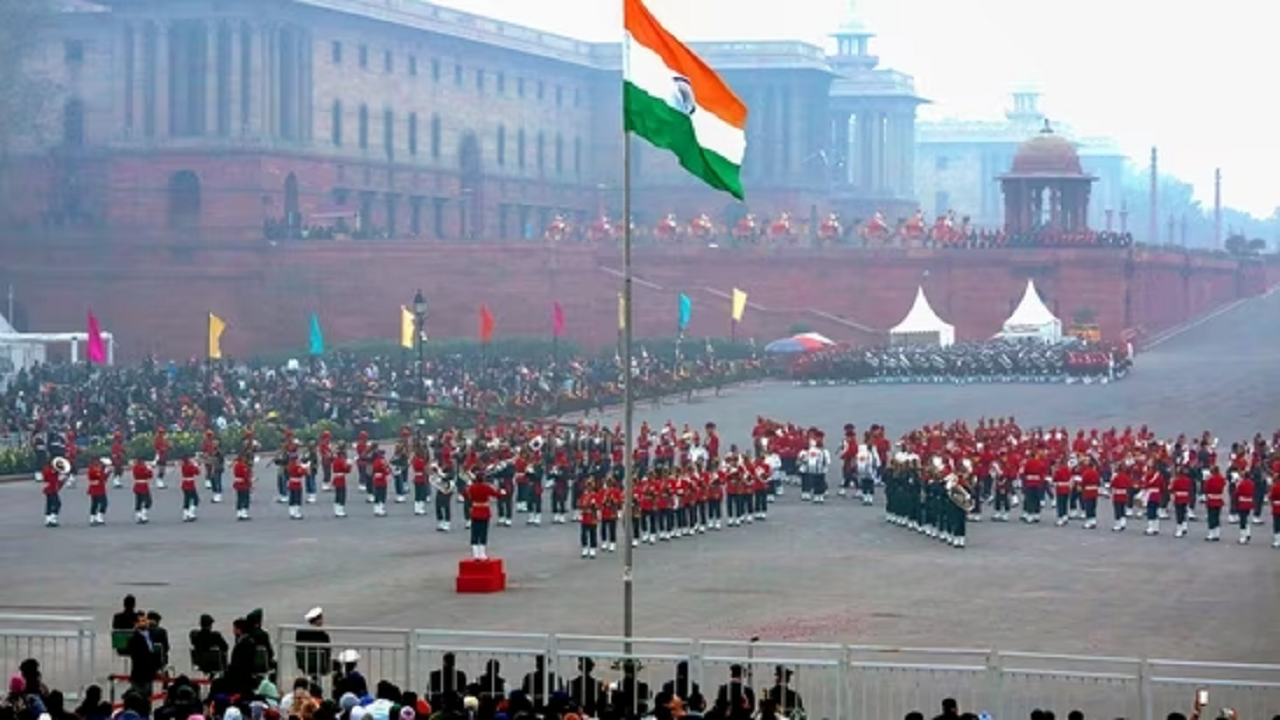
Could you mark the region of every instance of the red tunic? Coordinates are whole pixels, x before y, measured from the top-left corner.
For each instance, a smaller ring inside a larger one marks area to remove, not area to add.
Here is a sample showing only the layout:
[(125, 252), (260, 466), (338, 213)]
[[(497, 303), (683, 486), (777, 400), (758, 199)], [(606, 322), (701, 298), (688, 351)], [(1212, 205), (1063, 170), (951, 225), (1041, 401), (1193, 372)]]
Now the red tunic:
[(1191, 501), (1193, 490), (1193, 484), (1191, 478), (1184, 474), (1179, 474), (1173, 480), (1171, 484), (1172, 499), (1175, 505), (1188, 505)]
[(92, 497), (101, 497), (107, 495), (107, 473), (105, 467), (95, 462), (88, 470), (87, 476), (88, 480), (87, 494)]
[(619, 512), (622, 508), (624, 499), (622, 491), (617, 488), (609, 488), (603, 492), (601, 507), (601, 518), (605, 521), (616, 521), (619, 516)]
[(1203, 488), (1205, 496), (1205, 505), (1209, 508), (1224, 508), (1226, 500), (1225, 496), (1227, 485), (1226, 478), (1219, 472), (1215, 471), (1205, 481)]
[(580, 521), (583, 526), (595, 526), (598, 521), (598, 513), (600, 505), (600, 500), (599, 493), (595, 491), (583, 492), (579, 499)]
[(1274, 482), (1271, 487), (1269, 493), (1269, 498), (1271, 506), (1271, 514), (1274, 516), (1280, 516), (1280, 482)]
[(1129, 492), (1131, 488), (1131, 481), (1127, 473), (1120, 471), (1114, 474), (1111, 481), (1112, 498), (1113, 502), (1124, 504), (1128, 502), (1129, 498)]
[(427, 462), (426, 457), (420, 454), (414, 454), (412, 461), (413, 485), (427, 485)]
[(307, 475), (307, 469), (299, 462), (294, 460), (289, 463), (287, 470), (288, 475), (287, 486), (289, 490), (302, 490), (304, 485), (304, 481)]
[(372, 462), (372, 483), (374, 487), (382, 487), (384, 488), (388, 486), (388, 479), (391, 472), (389, 464), (385, 458), (379, 457)]
[(350, 461), (343, 455), (336, 455), (331, 463), (332, 481), (333, 488), (345, 488), (347, 474), (351, 473), (352, 467)]
[(1143, 487), (1147, 494), (1147, 503), (1160, 503), (1162, 498), (1162, 494), (1164, 487), (1164, 478), (1159, 472), (1153, 471), (1146, 477)]
[(49, 496), (56, 495), (60, 492), (61, 486), (61, 480), (57, 472), (50, 465), (46, 465), (42, 471), (42, 491), (44, 495)]
[(1095, 500), (1099, 497), (1100, 481), (1099, 472), (1091, 467), (1085, 469), (1081, 474), (1081, 498), (1087, 500)]
[(181, 483), (180, 487), (183, 492), (192, 492), (196, 491), (196, 482), (201, 472), (199, 466), (194, 462), (188, 459), (183, 462), (181, 468)]
[(501, 490), (485, 482), (473, 482), (466, 488), (466, 494), (471, 503), (471, 521), (489, 521), (492, 516), (490, 504), (491, 500), (502, 496)]
[(1053, 472), (1053, 483), (1055, 495), (1060, 496), (1065, 496), (1070, 495), (1072, 487), (1072, 470), (1066, 465), (1061, 465)]
[(1255, 483), (1250, 477), (1244, 476), (1236, 485), (1235, 491), (1236, 505), (1241, 514), (1249, 513), (1254, 509), (1254, 497)]
[(252, 486), (252, 469), (250, 464), (242, 460), (237, 460), (233, 467), (233, 489), (239, 492), (246, 492), (251, 490)]
[(153, 478), (153, 470), (141, 461), (137, 461), (133, 466), (132, 471), (133, 481), (133, 490), (135, 494), (142, 495), (150, 494), (150, 482)]

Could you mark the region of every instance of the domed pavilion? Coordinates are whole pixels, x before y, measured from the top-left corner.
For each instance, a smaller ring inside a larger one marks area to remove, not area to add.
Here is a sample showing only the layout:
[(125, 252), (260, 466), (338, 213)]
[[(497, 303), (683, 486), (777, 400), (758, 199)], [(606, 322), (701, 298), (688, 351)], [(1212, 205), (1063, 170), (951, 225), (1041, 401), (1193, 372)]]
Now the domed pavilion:
[(1084, 173), (1076, 146), (1070, 141), (1054, 133), (1047, 120), (1040, 133), (1021, 145), (1015, 155), (1009, 172), (999, 176), (1005, 201), (1005, 230), (1010, 234), (1024, 234), (1049, 229), (1065, 233), (1084, 232), (1088, 230), (1088, 208), (1092, 183), (1098, 178)]

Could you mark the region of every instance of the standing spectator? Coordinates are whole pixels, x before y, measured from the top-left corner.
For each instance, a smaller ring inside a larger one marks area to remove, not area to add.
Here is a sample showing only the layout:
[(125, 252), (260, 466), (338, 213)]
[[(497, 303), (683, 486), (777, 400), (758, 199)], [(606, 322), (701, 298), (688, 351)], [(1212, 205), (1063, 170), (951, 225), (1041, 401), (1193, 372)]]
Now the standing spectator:
[(314, 607), (303, 616), (309, 627), (296, 631), (296, 660), (298, 669), (312, 680), (319, 680), (331, 669), (330, 654), (330, 635), (323, 629), (324, 619), (322, 607)]
[(155, 680), (161, 666), (159, 653), (152, 638), (150, 624), (145, 615), (139, 613), (136, 617), (136, 629), (130, 638), (126, 647), (126, 653), (130, 660), (129, 682), (131, 690), (149, 702), (151, 697)]
[(159, 665), (162, 670), (170, 665), (169, 659), (170, 645), (167, 630), (161, 626), (162, 616), (156, 611), (152, 610), (148, 612), (146, 616), (149, 626), (149, 634), (151, 641), (157, 652)]
[(257, 645), (249, 631), (247, 619), (237, 618), (233, 623), (233, 634), (234, 638), (229, 663), (224, 677), (225, 683), (225, 693), (229, 695), (247, 695), (255, 689)]

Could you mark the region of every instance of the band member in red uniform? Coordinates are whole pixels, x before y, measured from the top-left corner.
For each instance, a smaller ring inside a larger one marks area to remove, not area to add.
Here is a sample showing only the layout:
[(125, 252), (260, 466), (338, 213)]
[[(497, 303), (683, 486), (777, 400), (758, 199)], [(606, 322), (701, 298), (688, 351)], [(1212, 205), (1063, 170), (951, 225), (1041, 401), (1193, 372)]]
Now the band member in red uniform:
[(199, 505), (199, 498), (197, 486), (198, 479), (201, 474), (201, 469), (191, 456), (183, 457), (180, 467), (181, 482), (180, 487), (183, 499), (183, 507), (182, 518), (183, 522), (190, 522), (197, 519), (197, 509)]
[(332, 488), (332, 482), (333, 462), (334, 458), (333, 449), (332, 434), (328, 429), (321, 433), (318, 447), (321, 466), (321, 489), (326, 492)]
[(1203, 488), (1205, 497), (1206, 519), (1207, 531), (1205, 541), (1215, 542), (1220, 541), (1222, 512), (1226, 502), (1227, 482), (1219, 468), (1214, 467), (1209, 476), (1204, 482)]
[(233, 466), (233, 488), (236, 498), (236, 520), (241, 521), (250, 520), (251, 493), (253, 485), (253, 476), (252, 455), (251, 451), (244, 451), (239, 456)]
[(1023, 472), (1023, 482), (1024, 502), (1020, 518), (1023, 522), (1036, 523), (1040, 521), (1041, 508), (1043, 499), (1044, 485), (1049, 469), (1048, 463), (1045, 459), (1043, 451), (1037, 450), (1035, 455), (1026, 461)]
[(488, 560), (487, 551), (489, 525), (492, 517), (491, 502), (501, 496), (501, 490), (489, 484), (483, 472), (477, 470), (473, 475), (473, 480), (467, 487), (465, 492), (469, 500), (470, 510), (470, 538), (473, 559)]
[(1059, 464), (1053, 472), (1052, 479), (1055, 502), (1056, 516), (1055, 526), (1066, 526), (1069, 521), (1069, 501), (1073, 488), (1073, 480), (1077, 465), (1076, 460), (1072, 459), (1064, 463)]
[(1256, 486), (1251, 473), (1243, 473), (1236, 484), (1234, 494), (1236, 501), (1236, 507), (1239, 512), (1238, 522), (1239, 530), (1238, 544), (1248, 544), (1251, 538), (1251, 532), (1250, 517), (1254, 511), (1255, 493)]
[(1122, 532), (1127, 526), (1127, 517), (1132, 489), (1132, 480), (1129, 474), (1130, 467), (1127, 460), (1124, 465), (1117, 469), (1113, 475), (1110, 483), (1111, 495), (1114, 517), (1113, 532)]
[(295, 520), (300, 520), (304, 519), (303, 506), (304, 486), (311, 471), (306, 463), (301, 460), (296, 451), (290, 455), (286, 468), (287, 478), (286, 484), (289, 518)]
[(104, 524), (108, 501), (108, 469), (112, 464), (110, 459), (103, 458), (90, 465), (87, 472), (88, 485), (87, 491), (90, 501), (89, 522), (91, 526)]
[(1080, 473), (1080, 498), (1085, 519), (1083, 526), (1086, 529), (1095, 529), (1097, 525), (1097, 507), (1101, 482), (1100, 474), (1092, 461), (1086, 459), (1085, 466)]
[(164, 481), (166, 470), (170, 445), (163, 427), (156, 430), (153, 446), (155, 453), (155, 484), (157, 488), (163, 489), (167, 486)]
[(1273, 479), (1268, 494), (1271, 511), (1273, 530), (1273, 539), (1271, 544), (1273, 548), (1280, 548), (1280, 479)]
[(600, 493), (601, 535), (601, 545), (606, 552), (615, 552), (618, 540), (618, 529), (619, 515), (623, 507), (623, 495), (621, 489), (616, 481), (607, 481)]
[(75, 484), (77, 471), (78, 449), (76, 431), (72, 428), (68, 428), (64, 435), (65, 453), (65, 457), (70, 466), (64, 474), (65, 479), (63, 485), (66, 488), (73, 488)]
[(705, 426), (706, 436), (705, 444), (708, 460), (713, 462), (719, 460), (720, 456), (720, 439), (717, 430), (716, 424), (712, 422), (708, 422)]
[(371, 446), (371, 451), (374, 457), (371, 466), (372, 497), (374, 506), (374, 516), (379, 517), (385, 517), (388, 492), (388, 485), (392, 469), (384, 453), (376, 443)]
[(64, 458), (56, 458), (51, 463), (47, 463), (41, 471), (42, 485), (42, 490), (45, 500), (45, 514), (44, 523), (46, 527), (56, 527), (60, 523), (58, 518), (62, 505), (60, 494), (65, 477), (65, 473), (54, 465), (59, 465), (64, 468), (70, 466)]
[(410, 463), (412, 477), (413, 495), (413, 514), (419, 516), (426, 515), (428, 499), (428, 482), (427, 478), (428, 464), (428, 457), (426, 447), (420, 442), (415, 442), (412, 457)]
[(1194, 490), (1194, 485), (1189, 474), (1189, 468), (1182, 466), (1177, 469), (1174, 477), (1170, 484), (1170, 490), (1175, 513), (1175, 538), (1183, 538), (1188, 532), (1188, 513)]
[(582, 558), (595, 558), (598, 546), (598, 525), (600, 502), (599, 494), (596, 489), (595, 479), (588, 479), (585, 485), (584, 491), (580, 494), (578, 507), (579, 513), (581, 554)]
[(1159, 534), (1160, 512), (1162, 503), (1164, 484), (1163, 475), (1153, 463), (1144, 477), (1142, 491), (1146, 498), (1146, 527), (1143, 535), (1153, 536)]
[[(140, 524), (149, 522), (148, 513), (152, 505), (151, 484), (154, 474), (152, 469), (139, 457), (134, 462), (132, 467), (133, 489), (135, 500), (135, 521)], [(158, 481), (156, 486), (160, 486)]]
[(347, 451), (345, 443), (339, 442), (335, 451), (330, 453), (330, 467), (329, 476), (334, 494), (334, 516), (341, 518), (346, 517), (345, 505), (347, 500), (347, 478), (352, 470), (352, 466), (347, 456)]

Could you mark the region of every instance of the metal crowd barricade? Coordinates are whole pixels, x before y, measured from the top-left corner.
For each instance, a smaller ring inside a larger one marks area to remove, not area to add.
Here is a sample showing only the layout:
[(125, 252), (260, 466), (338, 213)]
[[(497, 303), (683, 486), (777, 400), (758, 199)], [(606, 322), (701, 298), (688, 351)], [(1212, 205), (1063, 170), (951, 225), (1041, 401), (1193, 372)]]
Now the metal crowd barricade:
[[(340, 653), (346, 650), (356, 650), (360, 657), (357, 668), (372, 683), (382, 680), (390, 681), (403, 689), (412, 688), (413, 675), (412, 660), (413, 630), (392, 628), (324, 626), (323, 630), (329, 634), (330, 666), (321, 681), (327, 682)], [(304, 665), (313, 660), (324, 646), (298, 642), (296, 638), (298, 630), (312, 630), (312, 626), (288, 624), (277, 626), (275, 647), (278, 681), (288, 688), (296, 678), (305, 676)]]
[(49, 687), (62, 689), (69, 697), (77, 697), (83, 688), (94, 682), (95, 648), (94, 619), (90, 617), (28, 614), (0, 614), (0, 667), (11, 673), (16, 671), (23, 660), (31, 658), (39, 661), (43, 678)]
[(595, 664), (595, 676), (611, 690), (621, 686), (626, 676), (624, 660), (630, 657), (639, 666), (634, 672), (635, 682), (644, 686), (646, 707), (651, 708), (653, 697), (662, 691), (664, 684), (676, 679), (678, 665), (682, 662), (688, 663), (691, 678), (697, 681), (700, 659), (696, 641), (688, 638), (632, 638), (629, 642), (620, 636), (564, 635), (553, 636), (556, 665), (569, 677), (579, 674), (579, 660), (589, 657)]
[[(415, 630), (411, 641), (416, 675), (413, 688), (428, 698), (439, 688), (433, 687), (432, 673), (443, 672), (444, 656), (450, 653), (454, 659), (454, 668), (464, 673), (467, 684), (480, 683), (484, 693), (509, 693), (513, 690), (527, 688), (536, 702), (560, 689), (565, 680), (557, 673), (553, 660), (551, 635), (546, 634), (491, 631), (439, 630)], [(545, 659), (540, 673), (537, 666), (538, 658)], [(436, 686), (445, 687), (442, 674)]]
[(954, 698), (962, 709), (993, 708), (999, 693), (995, 682), (998, 672), (994, 652), (987, 650), (940, 648), (900, 648), (884, 646), (850, 646), (845, 649), (847, 673), (845, 680), (848, 703), (845, 717), (886, 719), (904, 717), (908, 712), (919, 711), (929, 718), (939, 713), (943, 699)]
[[(757, 701), (769, 697), (772, 691), (783, 702), (792, 695), (784, 689), (794, 691), (809, 718), (843, 718), (847, 700), (845, 696), (844, 646), (835, 644), (767, 642), (744, 640), (699, 640), (700, 662), (698, 680), (709, 704), (715, 704), (719, 687), (729, 682), (732, 668), (739, 665), (744, 671), (744, 678), (755, 694)], [(793, 707), (779, 708), (788, 716)]]
[[(1014, 652), (1000, 652), (995, 655), (999, 673), (996, 683), (996, 705), (989, 707), (993, 716), (1014, 718), (1029, 717), (1033, 709), (1053, 710), (1057, 715), (1064, 716), (1071, 710), (1080, 710), (1088, 717), (1115, 717), (1138, 718), (1148, 717), (1143, 699), (1141, 661), (1135, 658)], [(981, 711), (989, 708), (979, 707), (970, 709)]]
[(1280, 665), (1201, 662), (1153, 659), (1144, 662), (1145, 680), (1144, 687), (1148, 697), (1149, 717), (1161, 718), (1172, 712), (1188, 714), (1198, 689), (1208, 690), (1209, 702), (1205, 717), (1216, 717), (1221, 708), (1235, 709), (1239, 718), (1268, 718), (1280, 713)]

